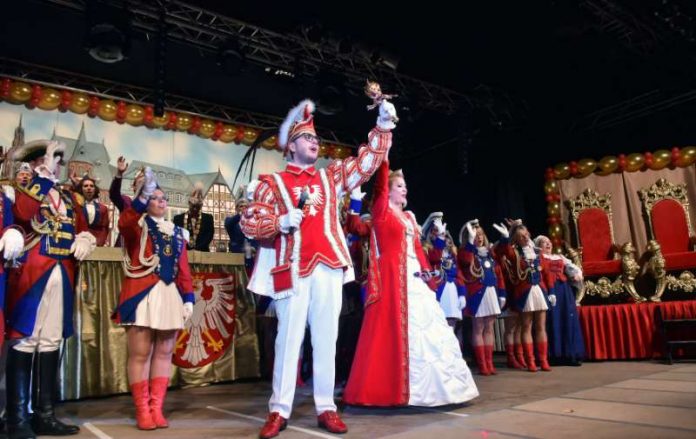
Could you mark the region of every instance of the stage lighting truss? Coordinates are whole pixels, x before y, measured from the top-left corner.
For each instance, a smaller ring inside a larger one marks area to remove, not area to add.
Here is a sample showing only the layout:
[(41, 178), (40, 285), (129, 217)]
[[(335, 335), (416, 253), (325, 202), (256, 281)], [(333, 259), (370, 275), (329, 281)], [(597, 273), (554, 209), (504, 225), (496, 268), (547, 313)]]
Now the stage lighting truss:
[[(155, 102), (158, 98), (157, 90), (116, 82), (82, 74), (0, 57), (0, 76), (19, 81), (26, 81), (48, 87), (54, 87), (75, 92), (84, 92), (104, 98), (139, 104)], [(283, 118), (264, 114), (241, 110), (230, 106), (208, 102), (184, 96), (167, 93), (163, 103), (166, 110), (186, 113), (203, 118), (262, 129), (275, 129), (283, 122)], [(361, 141), (349, 133), (317, 127), (318, 133), (324, 142), (343, 146), (354, 149)]]
[[(371, 57), (358, 53), (317, 38), (313, 28), (291, 35), (284, 35), (255, 26), (177, 0), (165, 1), (160, 0), (153, 2), (131, 2), (129, 7), (135, 29), (150, 33), (156, 32), (159, 10), (165, 8), (168, 33), (170, 39), (211, 51), (217, 52), (222, 44), (230, 38), (238, 38), (243, 47), (246, 60), (295, 74), (298, 62), (303, 75), (313, 76), (326, 67), (343, 73), (347, 77), (348, 87), (361, 91), (367, 78), (378, 80), (395, 93), (411, 96), (423, 108), (451, 114), (463, 107), (476, 107), (478, 103), (475, 97), (396, 72), (398, 59), (391, 55), (381, 56), (380, 63), (374, 63)], [(88, 0), (43, 0), (50, 3), (84, 12)]]

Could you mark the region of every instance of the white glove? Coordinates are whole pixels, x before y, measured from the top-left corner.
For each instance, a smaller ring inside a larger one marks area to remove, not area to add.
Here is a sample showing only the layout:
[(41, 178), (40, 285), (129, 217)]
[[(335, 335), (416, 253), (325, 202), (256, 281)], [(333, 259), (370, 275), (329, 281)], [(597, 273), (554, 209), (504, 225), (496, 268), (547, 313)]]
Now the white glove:
[(289, 233), (292, 228), (298, 228), (302, 220), (303, 216), (303, 211), (300, 209), (292, 209), (290, 212), (284, 215), (280, 216), (279, 221), (280, 228), (283, 233)]
[(503, 238), (509, 238), (509, 232), (507, 228), (504, 224), (501, 223), (500, 225), (494, 223), (493, 226), (500, 234)]
[(57, 166), (61, 160), (61, 156), (57, 153), (64, 153), (66, 148), (65, 144), (59, 141), (52, 140), (47, 143), (43, 164), (52, 175), (54, 175)]
[(251, 245), (247, 239), (244, 240), (243, 248), (245, 256), (247, 259), (252, 257), (254, 249)]
[(183, 304), (183, 313), (184, 323), (185, 323), (191, 318), (193, 311), (193, 303), (189, 302), (187, 302)]
[(359, 186), (358, 186), (351, 191), (350, 195), (350, 199), (352, 200), (361, 201), (367, 193), (361, 191), (361, 187)]
[(548, 298), (550, 303), (554, 308), (556, 305), (556, 296), (553, 294), (552, 294), (548, 296)]
[(466, 296), (458, 296), (458, 302), (460, 310), (463, 310), (466, 306)]
[(96, 247), (96, 238), (91, 233), (87, 232), (82, 232), (75, 236), (75, 240), (71, 246), (70, 251), (78, 261), (82, 261), (92, 253)]
[(505, 306), (506, 302), (506, 298), (504, 297), (500, 297), (498, 298), (501, 311)]
[(377, 119), (377, 126), (384, 130), (390, 130), (396, 127), (395, 122), (398, 122), (398, 119), (394, 105), (385, 99), (380, 103), (379, 110), (379, 115)]
[(0, 250), (4, 249), (3, 256), (6, 261), (12, 260), (18, 258), (22, 253), (24, 245), (24, 237), (16, 228), (8, 228), (0, 239)]
[[(471, 221), (470, 221), (466, 223), (466, 227), (468, 235), (468, 240), (469, 244), (473, 244), (475, 240), (476, 236), (474, 227), (472, 225)], [(471, 220), (474, 221), (478, 221), (476, 218), (475, 220)]]
[(144, 169), (144, 180), (142, 188), (142, 192), (141, 195), (145, 198), (149, 198), (154, 192), (157, 187), (157, 183), (154, 172), (149, 166)]
[(433, 222), (433, 226), (437, 234), (441, 236), (445, 234), (446, 230), (446, 224), (443, 224), (441, 218), (436, 218)]

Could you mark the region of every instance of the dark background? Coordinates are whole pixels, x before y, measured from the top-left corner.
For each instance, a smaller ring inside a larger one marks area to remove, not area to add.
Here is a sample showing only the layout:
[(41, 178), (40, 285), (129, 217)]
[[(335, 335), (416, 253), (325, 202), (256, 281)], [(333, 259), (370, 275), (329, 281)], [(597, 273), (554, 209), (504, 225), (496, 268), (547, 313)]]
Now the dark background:
[[(545, 232), (544, 169), (559, 162), (690, 145), (694, 136), (694, 104), (689, 93), (694, 93), (694, 21), (696, 5), (688, 0), (486, 1), (418, 3), (418, 7), (405, 7), (405, 2), (386, 5), (381, 2), (284, 2), (191, 0), (191, 4), (283, 34), (297, 34), (311, 25), (322, 43), (346, 39), (369, 48), (386, 50), (399, 58), (397, 72), (447, 87), (475, 100), (476, 106), (463, 103), (451, 114), (420, 107), (418, 95), (394, 99), (401, 121), (395, 133), (391, 167), (404, 169), (409, 189), (410, 206), (422, 222), (430, 211), (443, 210), (454, 234), (465, 220), (477, 217), (487, 224), (508, 217), (525, 217), (533, 234)], [(283, 82), (265, 73), (262, 65), (250, 64), (234, 75), (216, 65), (216, 54), (172, 40), (167, 45), (166, 92), (282, 117), (303, 96), (344, 107), (333, 115), (317, 114), (317, 125), (343, 133), (341, 140), (360, 142), (374, 123), (375, 113), (366, 111), (367, 98), (343, 87), (341, 72), (326, 66), (317, 74)], [(144, 87), (154, 87), (154, 36), (133, 30), (127, 60), (108, 65), (92, 59), (85, 49), (86, 13), (66, 5), (98, 2), (17, 0), (4, 2), (0, 42), (0, 58), (18, 60)], [(390, 83), (382, 83), (387, 92), (403, 91), (390, 89)]]

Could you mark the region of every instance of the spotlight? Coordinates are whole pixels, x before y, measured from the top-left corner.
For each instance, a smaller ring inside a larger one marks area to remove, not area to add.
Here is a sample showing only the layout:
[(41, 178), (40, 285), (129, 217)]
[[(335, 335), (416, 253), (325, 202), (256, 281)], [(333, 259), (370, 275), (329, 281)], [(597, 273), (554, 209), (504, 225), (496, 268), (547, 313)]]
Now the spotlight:
[(240, 43), (237, 39), (229, 39), (219, 48), (217, 58), (217, 65), (220, 66), (223, 71), (230, 75), (237, 75), (243, 70), (246, 59)]
[(95, 60), (105, 63), (115, 63), (124, 59), (127, 55), (130, 48), (131, 25), (128, 11), (124, 8), (98, 2), (88, 2), (85, 42), (85, 47)]
[(371, 60), (374, 64), (380, 64), (389, 68), (393, 70), (397, 69), (400, 59), (398, 56), (391, 52), (383, 50), (377, 50), (372, 53)]

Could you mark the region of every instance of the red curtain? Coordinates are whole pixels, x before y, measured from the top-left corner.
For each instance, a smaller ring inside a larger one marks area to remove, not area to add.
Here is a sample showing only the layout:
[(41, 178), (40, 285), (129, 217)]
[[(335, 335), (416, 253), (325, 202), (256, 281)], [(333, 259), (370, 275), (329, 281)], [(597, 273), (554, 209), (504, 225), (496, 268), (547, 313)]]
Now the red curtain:
[[(651, 359), (662, 356), (664, 348), (664, 340), (655, 321), (656, 308), (660, 308), (664, 319), (696, 319), (696, 300), (657, 303), (608, 305), (598, 306), (582, 306), (578, 307), (581, 326), (589, 360)], [(691, 334), (691, 338), (696, 338), (696, 334)]]

